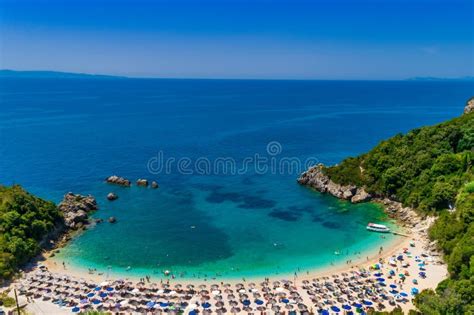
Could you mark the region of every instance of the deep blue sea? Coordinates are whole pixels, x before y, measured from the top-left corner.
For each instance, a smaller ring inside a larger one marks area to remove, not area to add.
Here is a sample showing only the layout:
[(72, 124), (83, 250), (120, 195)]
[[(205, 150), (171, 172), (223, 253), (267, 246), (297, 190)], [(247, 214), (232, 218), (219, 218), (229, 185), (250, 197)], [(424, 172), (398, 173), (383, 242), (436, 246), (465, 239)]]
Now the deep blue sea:
[[(299, 186), (295, 180), (308, 163), (337, 163), (346, 157), (364, 153), (383, 139), (416, 127), (438, 123), (461, 114), (466, 100), (474, 94), (474, 82), (433, 82), (411, 81), (402, 82), (209, 80), (105, 79), (0, 79), (0, 184), (20, 184), (33, 193), (58, 203), (67, 192), (95, 195), (101, 207), (93, 216), (99, 218), (117, 217), (116, 225), (105, 222), (90, 229), (72, 241), (57, 257), (78, 268), (95, 268), (119, 274), (150, 274), (159, 276), (166, 268), (182, 278), (234, 277), (282, 274), (323, 267), (353, 258), (354, 252), (375, 250), (393, 240), (393, 235), (382, 240), (378, 234), (366, 232), (365, 227), (368, 221), (385, 222), (386, 218), (378, 207), (370, 204), (352, 205)], [(157, 181), (161, 187), (157, 190), (136, 187), (124, 188), (105, 184), (103, 178), (115, 174), (134, 180), (144, 178)], [(105, 200), (108, 192), (116, 192), (120, 198), (113, 202)]]

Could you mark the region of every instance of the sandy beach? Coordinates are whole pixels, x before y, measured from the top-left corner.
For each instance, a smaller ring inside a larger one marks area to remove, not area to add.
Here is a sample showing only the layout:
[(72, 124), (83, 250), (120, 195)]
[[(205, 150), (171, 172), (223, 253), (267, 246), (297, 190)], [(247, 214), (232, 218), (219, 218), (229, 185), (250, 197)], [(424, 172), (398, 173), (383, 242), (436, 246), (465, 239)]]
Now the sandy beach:
[[(426, 230), (431, 220), (425, 220), (414, 228), (405, 230), (388, 248), (379, 249), (379, 253), (368, 257), (356, 258), (344, 265), (338, 265), (324, 270), (302, 271), (292, 275), (281, 275), (264, 278), (234, 279), (173, 279), (169, 277), (141, 279), (130, 277), (119, 281), (108, 274), (85, 273), (47, 258), (40, 266), (27, 273), (12, 285), (20, 292), (20, 303), (27, 304), (26, 308), (34, 314), (58, 314), (92, 308), (112, 311), (116, 303), (128, 304), (128, 299), (134, 302), (135, 294), (143, 294), (137, 305), (132, 305), (120, 311), (132, 313), (142, 313), (148, 311), (160, 313), (172, 305), (178, 305), (185, 310), (185, 314), (196, 312), (211, 313), (220, 313), (224, 311), (244, 314), (251, 313), (283, 313), (298, 310), (301, 314), (327, 310), (329, 314), (338, 314), (335, 310), (354, 310), (358, 305), (363, 309), (372, 308), (390, 310), (399, 305), (405, 312), (413, 308), (412, 301), (414, 294), (427, 288), (435, 288), (447, 275), (447, 270), (438, 253), (430, 250), (429, 241), (426, 235)], [(52, 303), (55, 295), (47, 288), (55, 284), (57, 292), (56, 299), (62, 301), (60, 307)], [(95, 291), (102, 292), (100, 300), (92, 300), (98, 296), (90, 294)], [(86, 288), (75, 288), (67, 283), (75, 283)], [(149, 309), (150, 303), (163, 306)], [(186, 291), (181, 288), (194, 288)], [(254, 304), (261, 300), (263, 304)]]

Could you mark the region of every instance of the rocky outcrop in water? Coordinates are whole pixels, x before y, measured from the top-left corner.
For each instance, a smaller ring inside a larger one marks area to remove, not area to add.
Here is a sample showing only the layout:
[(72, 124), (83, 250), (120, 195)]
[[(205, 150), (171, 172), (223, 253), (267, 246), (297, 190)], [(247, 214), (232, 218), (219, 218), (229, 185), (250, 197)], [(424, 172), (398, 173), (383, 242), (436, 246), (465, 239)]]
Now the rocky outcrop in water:
[(147, 187), (148, 185), (148, 180), (144, 179), (138, 179), (136, 182), (137, 186)]
[(323, 193), (327, 193), (332, 195), (340, 199), (349, 200), (354, 203), (363, 202), (370, 200), (373, 197), (365, 191), (364, 188), (359, 188), (354, 185), (341, 185), (334, 182), (323, 172), (324, 164), (319, 164), (312, 167), (305, 172), (301, 174), (297, 181), (303, 185), (309, 186)]
[(114, 200), (118, 199), (118, 195), (114, 193), (110, 192), (112, 193), (110, 193), (107, 195), (107, 199), (110, 201), (114, 201)]
[(116, 221), (117, 221), (115, 217), (111, 216), (113, 217), (109, 217), (108, 220), (109, 223), (116, 223)]
[(157, 182), (156, 181), (152, 181), (151, 186), (151, 188), (155, 189), (159, 188), (159, 186)]
[(114, 175), (107, 177), (105, 182), (118, 185), (122, 186), (129, 187), (131, 186), (131, 182), (127, 179)]
[(68, 192), (64, 197), (60, 204), (58, 206), (59, 209), (63, 214), (66, 227), (73, 229), (78, 229), (85, 225), (89, 223), (89, 213), (98, 209), (96, 199), (90, 195), (85, 196)]
[(474, 97), (471, 97), (467, 102), (465, 107), (464, 110), (464, 114), (468, 114), (469, 113), (474, 112)]

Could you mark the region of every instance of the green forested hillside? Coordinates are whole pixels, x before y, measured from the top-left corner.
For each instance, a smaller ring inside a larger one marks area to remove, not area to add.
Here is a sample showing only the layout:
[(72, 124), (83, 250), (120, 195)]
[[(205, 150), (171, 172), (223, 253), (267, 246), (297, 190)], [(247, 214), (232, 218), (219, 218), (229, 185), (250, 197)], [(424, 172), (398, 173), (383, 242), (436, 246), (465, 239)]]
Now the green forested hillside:
[(6, 279), (12, 276), (19, 265), (27, 261), (39, 252), (40, 248), (39, 243), (61, 220), (61, 215), (55, 204), (51, 202), (45, 201), (30, 194), (19, 186), (16, 185), (11, 187), (0, 186), (0, 279)]
[[(365, 186), (367, 191), (375, 195), (387, 197), (397, 200), (420, 211), (434, 213), (440, 216), (430, 229), (429, 235), (433, 240), (437, 240), (439, 246), (444, 252), (450, 275), (449, 279), (441, 282), (436, 291), (423, 291), (417, 298), (415, 303), (422, 314), (474, 314), (474, 223), (474, 174), (473, 170), (474, 156), (474, 112), (438, 125), (416, 129), (405, 135), (399, 135), (382, 142), (369, 152), (358, 157), (345, 159), (340, 165), (325, 168), (324, 172), (334, 181), (341, 184), (354, 184), (361, 187)], [(455, 212), (448, 212), (449, 208), (456, 208)]]

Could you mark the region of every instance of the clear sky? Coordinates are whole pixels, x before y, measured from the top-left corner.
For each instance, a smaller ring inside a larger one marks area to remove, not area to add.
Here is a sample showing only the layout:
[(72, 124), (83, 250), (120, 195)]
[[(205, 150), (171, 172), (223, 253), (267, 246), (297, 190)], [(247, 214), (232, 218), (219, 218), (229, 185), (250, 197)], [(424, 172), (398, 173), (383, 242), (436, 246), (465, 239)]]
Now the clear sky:
[(23, 70), (51, 70), (153, 77), (312, 79), (398, 79), (420, 76), (457, 77), (474, 75), (474, 0), (270, 0), (93, 0), (0, 0), (0, 68)]

